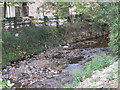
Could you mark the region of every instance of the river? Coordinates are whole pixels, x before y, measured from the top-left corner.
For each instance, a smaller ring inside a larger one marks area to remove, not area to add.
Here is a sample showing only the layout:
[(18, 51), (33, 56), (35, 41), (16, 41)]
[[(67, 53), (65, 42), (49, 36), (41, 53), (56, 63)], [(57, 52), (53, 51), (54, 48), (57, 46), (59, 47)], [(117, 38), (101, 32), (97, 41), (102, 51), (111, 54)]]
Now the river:
[[(68, 48), (63, 48), (64, 46), (59, 47), (55, 47), (47, 50), (41, 53), (34, 55), (33, 56), (23, 60), (20, 60), (16, 62), (9, 63), (9, 64), (2, 67), (3, 68), (1, 72), (0, 70), (0, 73), (2, 73), (2, 78), (10, 81), (15, 83), (14, 87), (21, 88), (25, 87), (28, 88), (58, 88), (62, 87), (67, 84), (69, 84), (73, 81), (72, 74), (75, 71), (80, 72), (84, 71), (84, 66), (83, 68), (84, 63), (85, 63), (92, 60), (93, 57), (100, 54), (111, 54), (111, 52), (109, 50), (108, 45), (107, 45), (109, 41), (108, 38), (104, 37), (100, 37), (100, 38), (89, 40), (91, 41), (83, 41), (82, 44), (78, 42), (76, 45), (76, 43), (71, 45), (70, 49)], [(75, 48), (72, 48), (73, 47)]]

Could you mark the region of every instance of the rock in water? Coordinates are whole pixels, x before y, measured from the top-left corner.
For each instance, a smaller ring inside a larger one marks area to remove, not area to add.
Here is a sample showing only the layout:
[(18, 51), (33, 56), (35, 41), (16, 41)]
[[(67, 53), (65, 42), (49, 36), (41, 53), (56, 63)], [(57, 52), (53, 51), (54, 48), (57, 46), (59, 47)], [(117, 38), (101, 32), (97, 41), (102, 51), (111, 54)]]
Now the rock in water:
[(69, 46), (63, 46), (63, 49), (69, 49)]
[(57, 73), (61, 73), (62, 72), (62, 68), (50, 66), (51, 65), (46, 65), (42, 67), (46, 70), (45, 71), (47, 70), (48, 72)]

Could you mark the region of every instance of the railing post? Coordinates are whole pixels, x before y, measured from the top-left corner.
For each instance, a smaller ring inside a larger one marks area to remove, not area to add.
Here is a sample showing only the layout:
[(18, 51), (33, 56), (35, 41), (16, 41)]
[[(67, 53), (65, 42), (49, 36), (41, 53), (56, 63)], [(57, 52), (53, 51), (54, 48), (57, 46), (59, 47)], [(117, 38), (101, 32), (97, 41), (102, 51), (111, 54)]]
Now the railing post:
[(30, 16), (28, 17), (31, 19), (29, 23), (29, 26), (32, 26), (32, 18), (34, 17)]
[(49, 21), (49, 18), (46, 16), (44, 16), (44, 24), (46, 27), (47, 23), (46, 25), (47, 21)]
[(10, 30), (11, 28), (11, 18), (8, 18), (9, 28)]
[(21, 18), (22, 24), (21, 22), (22, 27), (25, 27), (25, 21), (22, 17), (19, 18), (19, 22)]
[(16, 30), (17, 26), (17, 20), (15, 16), (14, 18), (14, 27)]
[(59, 28), (59, 17), (58, 16), (54, 16), (56, 17), (56, 27)]

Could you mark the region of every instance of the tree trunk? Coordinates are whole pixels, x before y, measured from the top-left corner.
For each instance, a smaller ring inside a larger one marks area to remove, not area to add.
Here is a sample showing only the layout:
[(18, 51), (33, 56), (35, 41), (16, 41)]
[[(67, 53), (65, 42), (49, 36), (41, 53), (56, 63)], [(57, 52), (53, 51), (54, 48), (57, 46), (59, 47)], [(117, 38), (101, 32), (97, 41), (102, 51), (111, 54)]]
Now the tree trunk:
[(7, 6), (6, 2), (4, 2), (4, 18), (6, 18), (6, 10)]
[(26, 2), (25, 2), (23, 3), (22, 4), (22, 16), (24, 17), (29, 15), (29, 9)]
[(44, 5), (43, 7), (43, 18), (45, 16)]

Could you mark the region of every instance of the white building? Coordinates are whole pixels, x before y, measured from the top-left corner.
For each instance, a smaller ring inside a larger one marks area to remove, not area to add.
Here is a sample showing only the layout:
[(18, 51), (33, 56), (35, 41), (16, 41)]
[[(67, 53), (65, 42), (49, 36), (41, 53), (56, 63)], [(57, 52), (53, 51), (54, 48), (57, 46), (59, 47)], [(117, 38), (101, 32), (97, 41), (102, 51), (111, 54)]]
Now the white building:
[[(16, 4), (8, 3), (7, 4), (6, 13), (6, 17), (16, 17), (14, 16), (19, 17), (24, 17), (24, 15), (22, 15), (22, 9), (21, 11), (22, 3), (17, 4), (16, 2)], [(28, 16), (40, 17), (43, 16), (43, 13), (42, 12), (38, 13), (37, 10), (37, 8), (41, 6), (43, 3), (44, 2), (38, 1), (37, 1), (33, 3), (29, 3), (27, 4), (28, 10)], [(74, 10), (73, 12), (74, 8), (69, 8), (69, 14), (75, 14), (75, 13)], [(48, 16), (53, 16), (52, 12), (54, 11), (50, 12), (44, 15)], [(4, 7), (3, 3), (0, 3), (0, 7), (2, 11), (4, 8)]]

